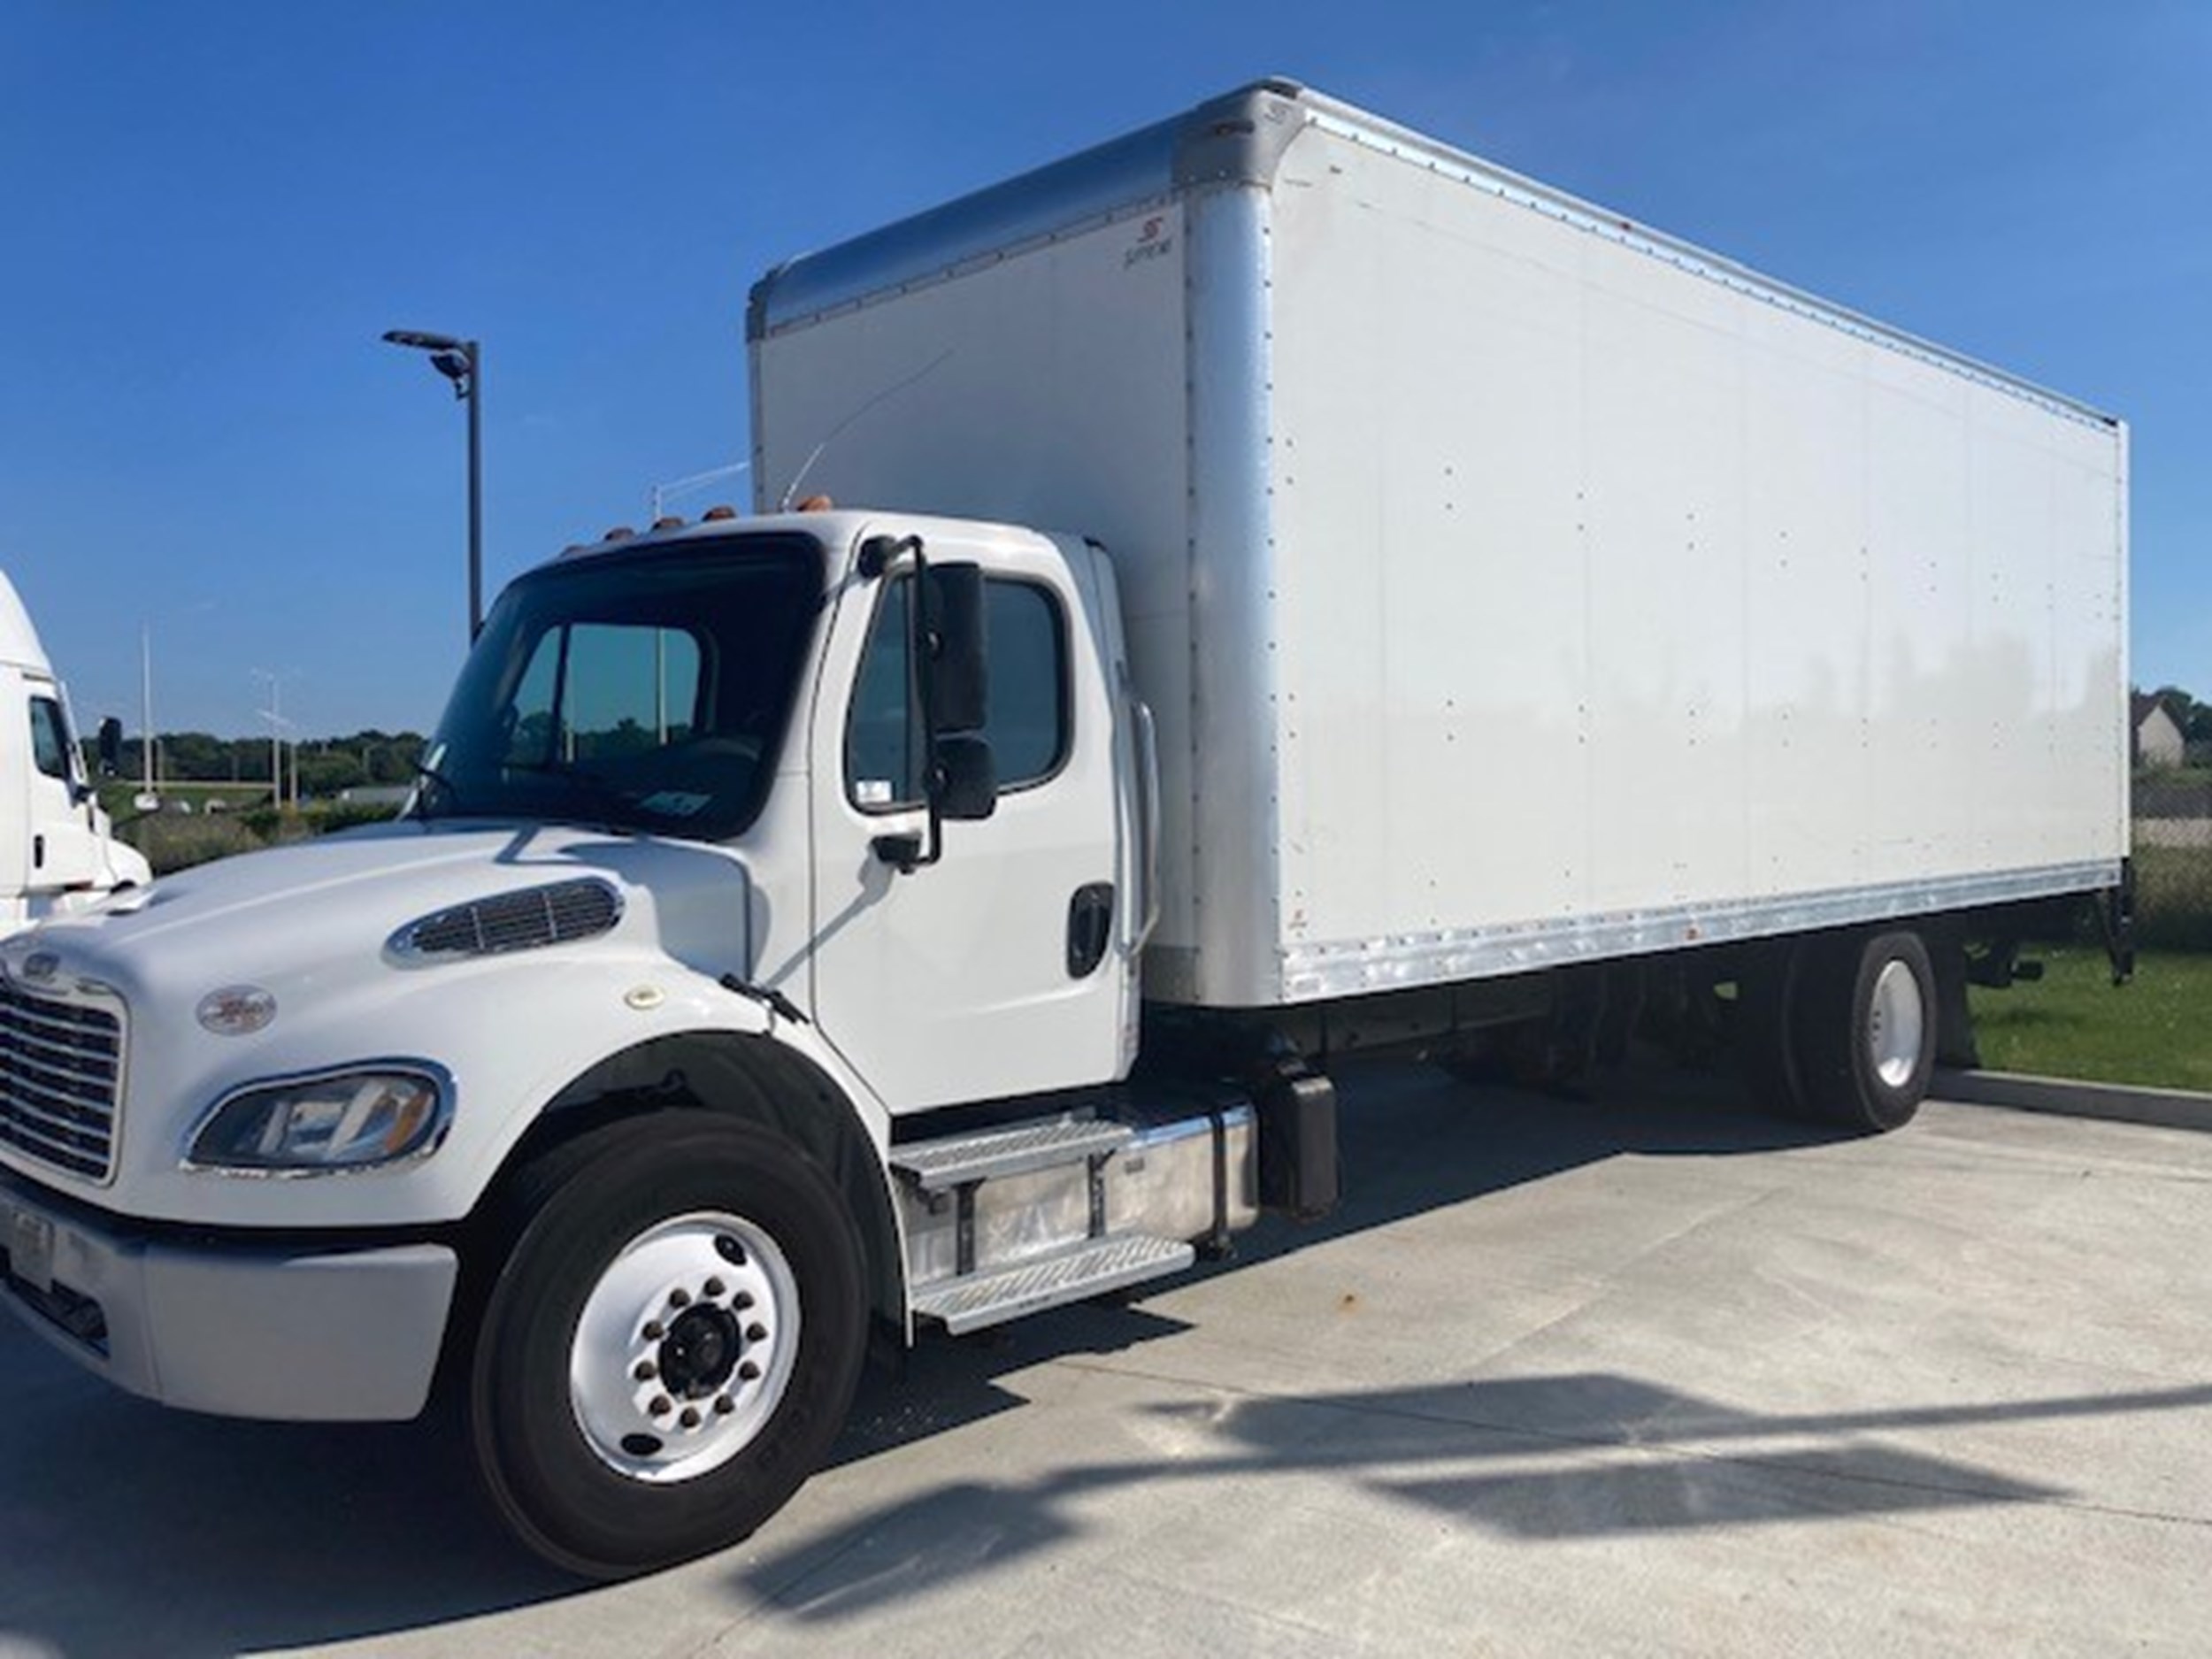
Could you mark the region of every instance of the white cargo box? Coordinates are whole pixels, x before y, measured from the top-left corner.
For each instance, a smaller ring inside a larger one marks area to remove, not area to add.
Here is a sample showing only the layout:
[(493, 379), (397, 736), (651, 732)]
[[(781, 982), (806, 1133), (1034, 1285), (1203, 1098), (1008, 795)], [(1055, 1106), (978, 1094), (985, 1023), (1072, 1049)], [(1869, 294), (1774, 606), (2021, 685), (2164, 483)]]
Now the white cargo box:
[(1137, 681), (1160, 722), (1167, 827), (1164, 915), (1147, 967), (1148, 996), (1216, 1006), (1271, 1005), (2111, 885), (2126, 849), (2125, 430), (2119, 422), (1303, 89), (1272, 82), (770, 273), (749, 314), (757, 493), (1005, 520), (1098, 537), (1120, 571)]

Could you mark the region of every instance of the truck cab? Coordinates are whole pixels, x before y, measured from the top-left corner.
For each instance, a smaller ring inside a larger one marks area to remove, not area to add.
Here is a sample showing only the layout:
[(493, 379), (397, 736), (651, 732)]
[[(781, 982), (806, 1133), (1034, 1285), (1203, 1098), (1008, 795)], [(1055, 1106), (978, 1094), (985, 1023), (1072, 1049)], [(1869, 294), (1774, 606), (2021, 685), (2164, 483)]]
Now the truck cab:
[(0, 933), (12, 932), (38, 918), (83, 905), (115, 887), (143, 884), (150, 876), (141, 855), (114, 840), (110, 822), (96, 802), (65, 697), (26, 610), (4, 574), (0, 574)]
[[(127, 1390), (200, 1410), (266, 1417), (392, 1420), (420, 1412), (442, 1369), (470, 1399), (491, 1488), (526, 1539), (583, 1571), (620, 1571), (695, 1551), (777, 1504), (834, 1432), (872, 1327), (902, 1338), (924, 1316), (962, 1329), (1187, 1265), (1191, 1239), (1251, 1219), (1249, 1121), (1219, 1102), (1146, 1116), (1108, 1098), (1133, 1064), (1152, 852), (1144, 712), (1128, 689), (1111, 565), (1094, 545), (1006, 526), (836, 511), (706, 523), (573, 549), (515, 581), (487, 618), (400, 820), (196, 869), (35, 930), (0, 949), (0, 1040), (19, 1087), (0, 1096), (0, 1219), (9, 1302), (68, 1353)], [(697, 1481), (731, 1488), (709, 1532), (670, 1491)]]
[(803, 1013), (888, 1119), (941, 1105), (1117, 1079), (1133, 1058), (1137, 941), (1125, 895), (1140, 882), (1129, 791), (1131, 739), (1110, 565), (1095, 548), (1009, 527), (828, 511), (693, 529), (579, 549), (516, 585), (492, 615), (429, 756), (419, 818), (592, 823), (631, 835), (726, 846), (749, 933), (714, 964)]

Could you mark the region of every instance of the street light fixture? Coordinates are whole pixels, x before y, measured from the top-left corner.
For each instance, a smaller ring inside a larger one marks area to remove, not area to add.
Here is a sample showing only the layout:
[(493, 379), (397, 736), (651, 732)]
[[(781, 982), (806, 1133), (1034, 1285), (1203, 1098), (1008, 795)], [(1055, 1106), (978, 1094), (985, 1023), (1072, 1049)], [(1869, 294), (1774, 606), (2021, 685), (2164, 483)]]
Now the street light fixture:
[(385, 342), (428, 352), (431, 366), (454, 384), (456, 397), (468, 404), (468, 514), (469, 636), (472, 643), (481, 628), (480, 347), (478, 342), (438, 334), (408, 330), (390, 330), (381, 335)]
[(649, 522), (657, 523), (664, 515), (666, 498), (717, 480), (745, 472), (750, 469), (750, 462), (738, 462), (712, 468), (674, 480), (652, 486), (649, 495)]

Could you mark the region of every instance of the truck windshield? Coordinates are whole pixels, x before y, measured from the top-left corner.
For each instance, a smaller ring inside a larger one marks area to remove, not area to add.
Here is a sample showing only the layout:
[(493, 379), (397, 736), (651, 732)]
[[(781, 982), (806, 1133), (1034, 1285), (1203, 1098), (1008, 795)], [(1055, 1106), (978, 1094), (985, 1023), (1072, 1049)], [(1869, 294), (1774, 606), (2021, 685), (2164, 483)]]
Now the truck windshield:
[(557, 564), (518, 580), (499, 599), (470, 656), (425, 761), (414, 814), (581, 821), (703, 839), (727, 838), (750, 824), (764, 800), (821, 594), (821, 551), (809, 538), (755, 536)]

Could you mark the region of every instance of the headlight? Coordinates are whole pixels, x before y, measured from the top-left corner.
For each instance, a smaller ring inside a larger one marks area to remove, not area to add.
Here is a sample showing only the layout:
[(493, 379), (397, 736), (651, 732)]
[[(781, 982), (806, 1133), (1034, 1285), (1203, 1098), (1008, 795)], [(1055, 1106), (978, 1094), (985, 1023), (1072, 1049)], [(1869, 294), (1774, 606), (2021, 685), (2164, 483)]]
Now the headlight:
[(449, 1079), (429, 1069), (373, 1067), (313, 1076), (243, 1089), (220, 1102), (193, 1136), (187, 1160), (193, 1166), (253, 1171), (312, 1172), (365, 1170), (434, 1152), (450, 1118), (451, 1092)]

